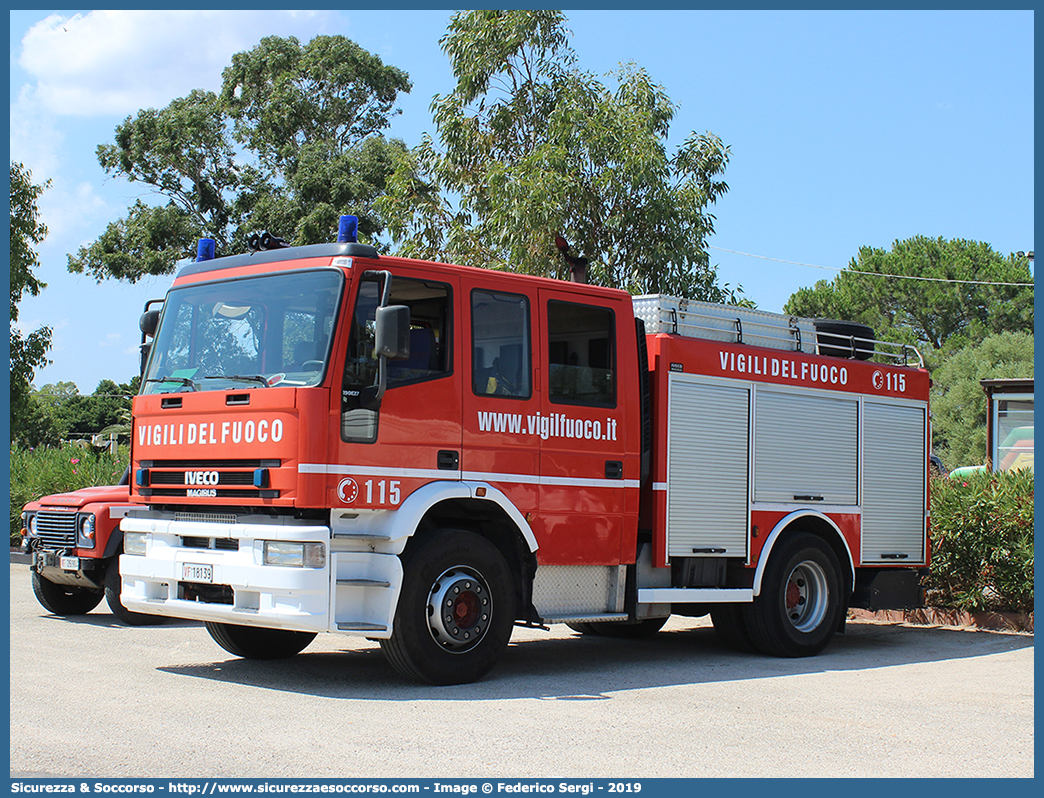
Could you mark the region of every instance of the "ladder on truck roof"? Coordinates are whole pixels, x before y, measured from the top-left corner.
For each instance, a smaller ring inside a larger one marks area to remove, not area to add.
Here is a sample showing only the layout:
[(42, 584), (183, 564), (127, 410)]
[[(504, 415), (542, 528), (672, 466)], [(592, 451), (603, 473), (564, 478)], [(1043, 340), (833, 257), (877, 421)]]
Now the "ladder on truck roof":
[(819, 319), (812, 319), (731, 305), (724, 305), (656, 294), (633, 297), (634, 315), (644, 322), (647, 334), (663, 333), (805, 353), (866, 359), (876, 356), (899, 365), (913, 365), (923, 369), (924, 362), (920, 352), (911, 345), (877, 339), (870, 327), (856, 323)]

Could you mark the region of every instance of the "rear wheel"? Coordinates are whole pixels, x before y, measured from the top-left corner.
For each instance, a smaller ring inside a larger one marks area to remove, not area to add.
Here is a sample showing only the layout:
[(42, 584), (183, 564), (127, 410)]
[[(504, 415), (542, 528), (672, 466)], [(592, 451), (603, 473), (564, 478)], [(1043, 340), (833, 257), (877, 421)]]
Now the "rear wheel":
[(467, 531), (443, 530), (412, 542), (402, 556), (404, 576), (391, 638), (380, 642), (382, 650), (394, 668), (408, 678), (441, 685), (469, 683), (479, 679), (489, 672), (507, 647), (516, 615), (514, 583), (504, 557), (492, 543), (478, 535)]
[(641, 620), (635, 623), (619, 622), (579, 622), (566, 624), (573, 630), (581, 633), (623, 639), (634, 639), (652, 636), (658, 632), (665, 624), (669, 618), (650, 618)]
[(744, 615), (742, 605), (734, 604), (722, 604), (713, 608), (710, 613), (715, 632), (720, 640), (727, 646), (736, 651), (747, 653), (755, 652), (757, 649), (750, 635)]
[(103, 597), (102, 591), (58, 584), (41, 577), (37, 572), (33, 570), (31, 579), (34, 594), (41, 605), (50, 612), (56, 615), (67, 616), (83, 615), (88, 613), (100, 603)]
[(224, 649), (233, 655), (249, 659), (266, 660), (287, 658), (298, 654), (316, 637), (316, 633), (256, 627), (250, 627), (214, 622), (206, 622), (205, 627), (213, 639)]
[(809, 533), (800, 533), (785, 540), (777, 551), (773, 551), (764, 575), (761, 592), (750, 605), (744, 605), (743, 613), (751, 638), (758, 649), (764, 653), (777, 656), (796, 657), (815, 655), (827, 646), (839, 625), (844, 611), (839, 563), (834, 553), (822, 539)]
[(118, 620), (127, 625), (133, 626), (156, 625), (164, 622), (165, 618), (161, 616), (143, 614), (130, 611), (122, 603), (120, 597), (122, 586), (117, 557), (109, 565), (106, 573), (104, 594), (107, 603), (112, 613)]

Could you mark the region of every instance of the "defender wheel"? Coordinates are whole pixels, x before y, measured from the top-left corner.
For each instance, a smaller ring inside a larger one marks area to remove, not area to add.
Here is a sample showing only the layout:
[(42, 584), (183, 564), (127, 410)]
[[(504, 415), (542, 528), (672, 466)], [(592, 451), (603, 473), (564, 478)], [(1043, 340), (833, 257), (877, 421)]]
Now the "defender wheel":
[(299, 653), (316, 637), (316, 633), (256, 627), (250, 627), (214, 622), (205, 622), (205, 627), (215, 642), (231, 654), (248, 659), (267, 660), (288, 658)]
[(37, 572), (33, 570), (31, 579), (34, 594), (41, 605), (51, 613), (62, 616), (74, 616), (87, 614), (101, 602), (104, 594), (100, 591), (57, 584), (40, 576)]
[(715, 632), (720, 640), (728, 647), (738, 652), (751, 653), (757, 650), (748, 630), (741, 605), (733, 604), (722, 604), (713, 608), (710, 613)]
[(814, 534), (801, 533), (785, 540), (777, 551), (773, 551), (764, 575), (761, 591), (752, 604), (743, 606), (744, 617), (753, 642), (762, 653), (784, 657), (814, 656), (825, 648), (838, 628), (844, 609), (838, 560), (829, 546)]
[(620, 639), (637, 639), (651, 636), (657, 633), (667, 622), (668, 618), (650, 618), (641, 620), (635, 623), (617, 622), (588, 622), (566, 623), (570, 628), (577, 632)]
[(117, 557), (108, 567), (105, 579), (104, 595), (111, 612), (119, 621), (127, 625), (134, 626), (156, 625), (164, 622), (165, 618), (161, 616), (143, 614), (130, 611), (122, 603), (120, 597), (122, 586), (122, 581), (120, 576)]
[(439, 685), (462, 684), (476, 681), (489, 672), (507, 647), (516, 616), (514, 581), (504, 557), (492, 543), (478, 535), (467, 531), (443, 530), (424, 538), (412, 541), (402, 556), (404, 576), (391, 638), (379, 642), (391, 665), (404, 677)]

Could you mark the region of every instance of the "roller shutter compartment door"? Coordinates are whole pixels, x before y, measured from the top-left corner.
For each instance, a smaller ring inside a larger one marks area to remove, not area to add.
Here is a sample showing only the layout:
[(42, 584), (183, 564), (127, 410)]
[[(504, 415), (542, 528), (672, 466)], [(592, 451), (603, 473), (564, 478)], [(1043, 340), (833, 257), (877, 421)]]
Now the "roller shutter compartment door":
[(858, 502), (858, 400), (844, 397), (811, 395), (758, 389), (755, 396), (754, 477), (754, 501), (758, 503), (855, 506)]
[(866, 401), (864, 405), (864, 453), (862, 523), (862, 563), (916, 564), (925, 562), (924, 539), (927, 467), (925, 408), (921, 406), (904, 406)]
[(748, 491), (749, 389), (699, 382), (688, 376), (672, 375), (670, 384), (668, 438), (667, 547), (669, 557), (717, 556), (745, 557), (747, 553)]

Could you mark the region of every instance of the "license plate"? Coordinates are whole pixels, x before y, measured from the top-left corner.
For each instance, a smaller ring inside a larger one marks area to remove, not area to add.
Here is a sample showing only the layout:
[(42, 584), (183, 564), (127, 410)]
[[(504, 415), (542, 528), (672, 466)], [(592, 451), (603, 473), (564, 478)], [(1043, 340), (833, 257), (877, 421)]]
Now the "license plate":
[(182, 568), (182, 577), (181, 581), (201, 583), (213, 583), (213, 571), (211, 565), (183, 563)]
[(60, 568), (64, 570), (75, 571), (79, 570), (80, 564), (78, 557), (61, 556), (59, 563)]

